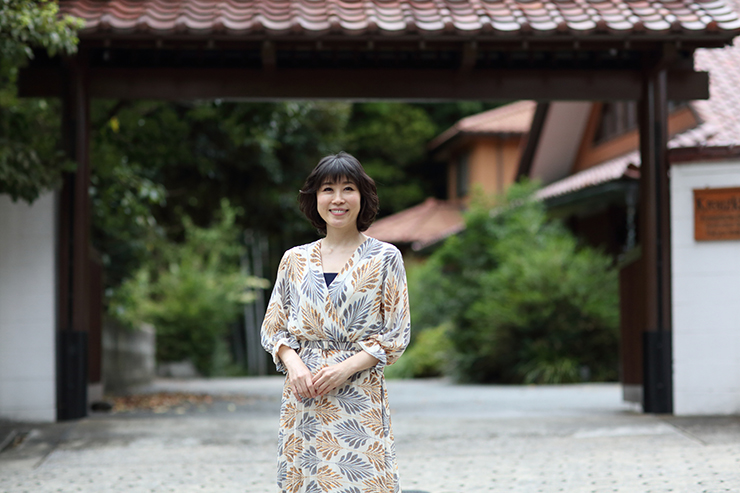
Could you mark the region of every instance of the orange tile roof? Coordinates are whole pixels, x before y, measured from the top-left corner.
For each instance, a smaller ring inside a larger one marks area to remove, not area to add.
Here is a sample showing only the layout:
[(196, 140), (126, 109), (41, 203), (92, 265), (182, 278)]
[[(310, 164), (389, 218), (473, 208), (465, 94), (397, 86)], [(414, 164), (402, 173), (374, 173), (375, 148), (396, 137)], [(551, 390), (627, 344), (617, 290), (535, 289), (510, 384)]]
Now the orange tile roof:
[(429, 149), (435, 149), (459, 135), (498, 135), (505, 134), (522, 135), (529, 132), (536, 107), (535, 101), (519, 101), (461, 119), (454, 125), (431, 141), (429, 145)]
[(740, 19), (722, 0), (672, 1), (622, 0), (552, 0), (548, 1), (514, 0), (485, 1), (481, 0), (212, 0), (60, 0), (61, 11), (84, 19), (88, 22), (82, 34), (98, 33), (127, 34), (136, 33), (200, 35), (221, 34), (237, 36), (261, 33), (275, 35), (296, 34), (315, 35), (343, 33), (348, 35), (451, 34), (467, 35), (478, 34), (510, 37), (518, 35), (593, 36), (636, 34), (641, 37), (683, 34), (689, 36), (736, 32), (740, 29)]
[(418, 205), (378, 220), (366, 231), (367, 235), (380, 240), (396, 244), (410, 244), (413, 250), (419, 250), (437, 241), (460, 231), (464, 228), (464, 220), (459, 207), (446, 201), (430, 197)]

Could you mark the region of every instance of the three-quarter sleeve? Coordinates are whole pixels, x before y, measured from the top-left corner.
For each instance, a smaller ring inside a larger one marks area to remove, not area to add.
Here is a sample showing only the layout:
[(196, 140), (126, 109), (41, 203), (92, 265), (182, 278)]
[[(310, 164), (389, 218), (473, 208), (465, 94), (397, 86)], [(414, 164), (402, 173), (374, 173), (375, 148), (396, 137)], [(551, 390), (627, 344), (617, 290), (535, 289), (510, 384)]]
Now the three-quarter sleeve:
[(275, 283), (266, 311), (261, 328), (261, 343), (265, 350), (272, 355), (278, 371), (286, 373), (287, 369), (276, 353), (282, 345), (288, 346), (296, 350), (300, 347), (294, 335), (288, 331), (288, 320), (290, 312), (291, 294), (289, 278), (290, 260), (291, 251), (287, 251), (282, 258), (278, 270)]
[(385, 264), (386, 276), (382, 286), (381, 298), (382, 324), (380, 331), (360, 342), (362, 349), (378, 359), (377, 369), (392, 364), (400, 357), (410, 342), (410, 314), (406, 274), (401, 253), (394, 248)]

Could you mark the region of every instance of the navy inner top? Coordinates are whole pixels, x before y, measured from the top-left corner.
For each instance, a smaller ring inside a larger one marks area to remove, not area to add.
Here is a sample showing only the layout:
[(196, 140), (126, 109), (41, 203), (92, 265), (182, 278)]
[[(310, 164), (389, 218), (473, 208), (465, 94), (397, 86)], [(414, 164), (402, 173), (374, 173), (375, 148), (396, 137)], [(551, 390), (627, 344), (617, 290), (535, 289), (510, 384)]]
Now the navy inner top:
[(334, 280), (338, 273), (323, 273), (325, 280), (327, 286), (329, 286), (333, 280)]

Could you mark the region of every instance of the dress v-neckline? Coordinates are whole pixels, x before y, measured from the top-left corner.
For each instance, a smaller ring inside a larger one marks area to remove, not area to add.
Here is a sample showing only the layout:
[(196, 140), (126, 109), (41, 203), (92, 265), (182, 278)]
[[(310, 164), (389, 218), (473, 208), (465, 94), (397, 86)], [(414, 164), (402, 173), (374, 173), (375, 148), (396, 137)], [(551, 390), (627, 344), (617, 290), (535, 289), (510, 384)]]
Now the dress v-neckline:
[[(353, 252), (348, 258), (341, 269), (337, 271), (332, 271), (337, 274), (335, 279), (338, 278), (355, 265), (354, 259), (360, 251), (364, 245), (374, 238), (367, 236), (365, 240), (357, 246)], [(323, 238), (316, 241), (316, 246), (319, 262), (318, 266), (323, 275), (325, 273), (324, 269), (323, 260), (323, 256), (321, 250), (323, 242)]]
[(342, 297), (341, 294), (344, 290), (344, 284), (348, 275), (357, 264), (356, 258), (368, 243), (375, 240), (371, 237), (366, 237), (368, 238), (359, 245), (348, 259), (343, 267), (337, 274), (331, 283), (327, 285), (323, 276), (323, 259), (321, 253), (321, 244), (322, 240), (318, 240), (314, 246), (313, 256), (317, 259), (316, 263), (311, 262), (311, 267), (309, 267), (317, 270), (316, 274), (321, 276), (318, 278), (322, 281), (318, 287), (323, 294), (326, 301), (326, 307), (329, 313), (335, 322), (339, 323), (339, 311)]

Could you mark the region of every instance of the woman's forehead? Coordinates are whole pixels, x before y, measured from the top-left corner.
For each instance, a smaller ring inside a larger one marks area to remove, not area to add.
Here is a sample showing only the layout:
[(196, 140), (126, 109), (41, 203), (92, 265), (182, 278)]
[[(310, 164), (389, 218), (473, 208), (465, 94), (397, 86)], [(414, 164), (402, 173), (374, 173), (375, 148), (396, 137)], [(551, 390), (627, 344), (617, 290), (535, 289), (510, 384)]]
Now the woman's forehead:
[(348, 177), (344, 176), (334, 177), (329, 176), (322, 181), (322, 185), (343, 184), (356, 184), (353, 180)]

